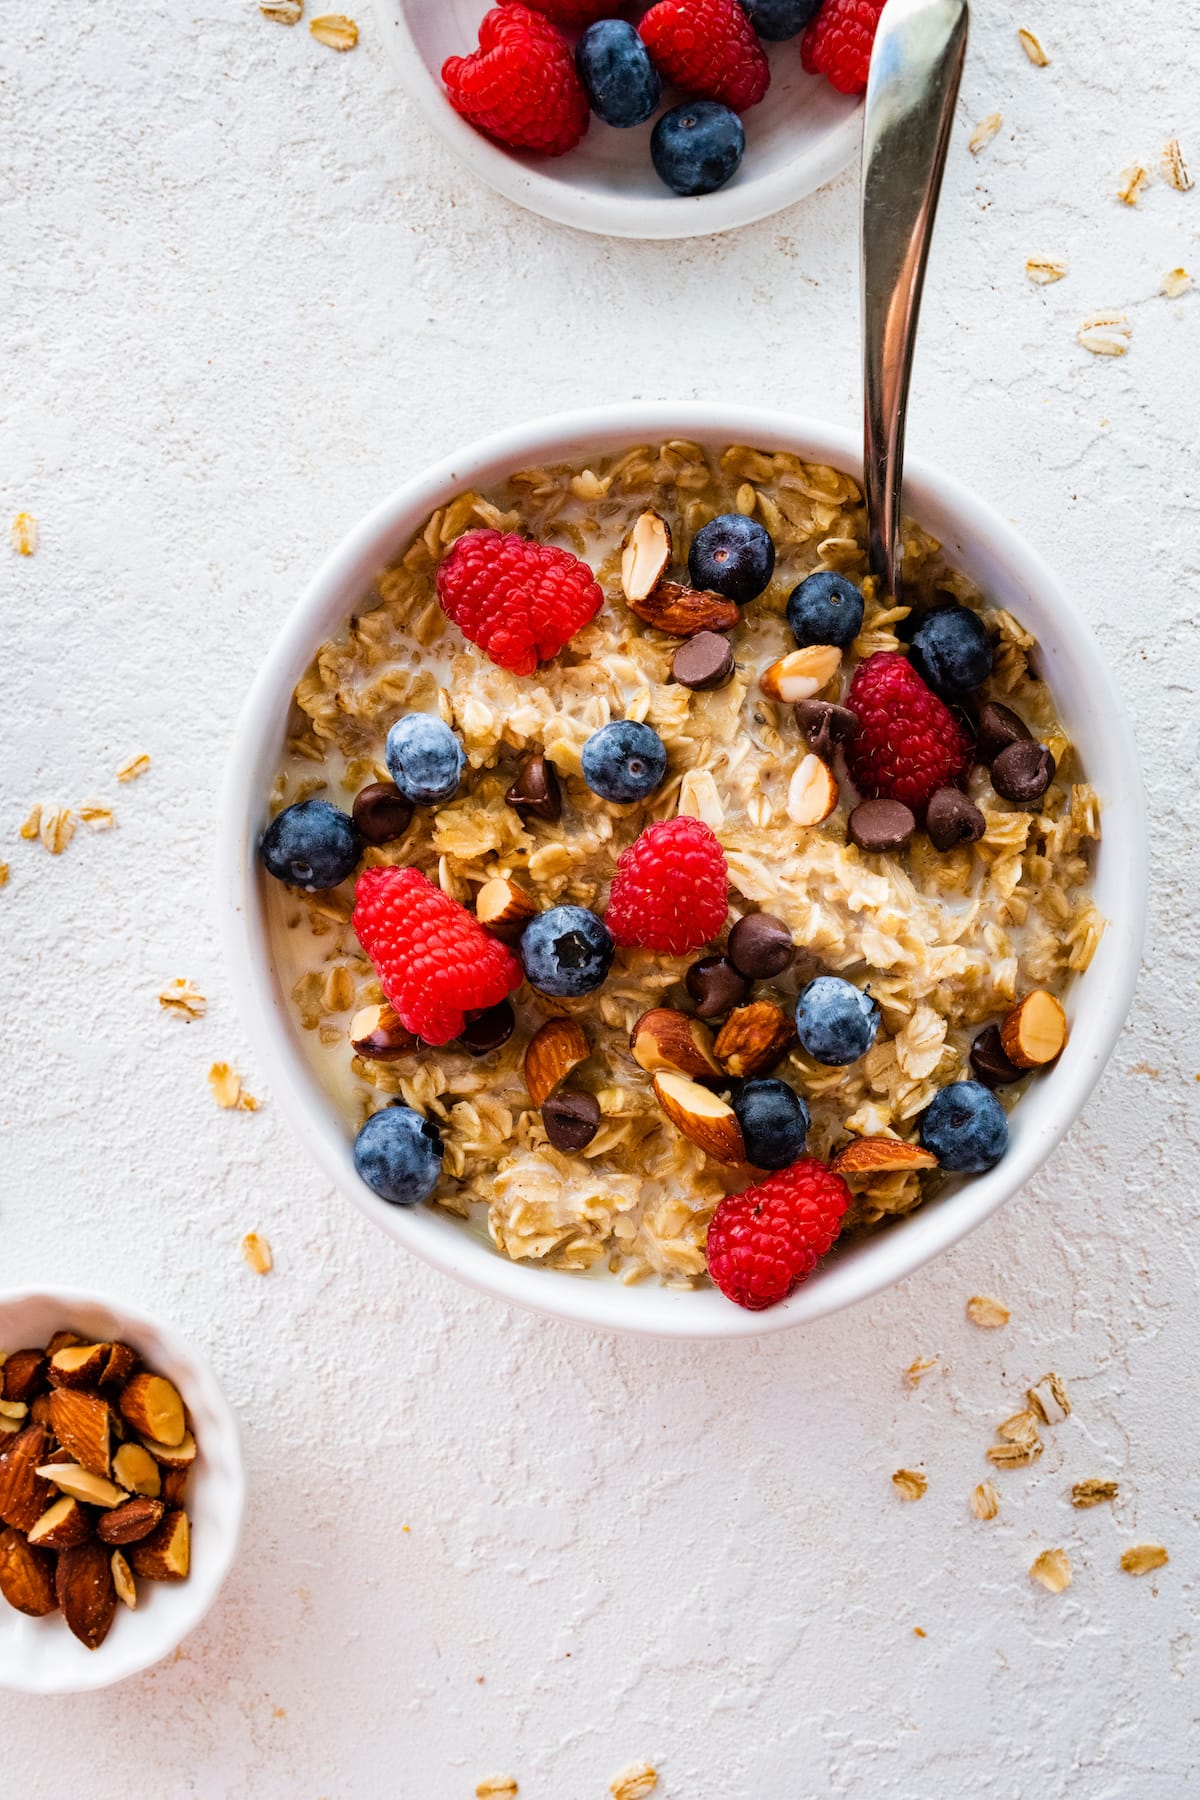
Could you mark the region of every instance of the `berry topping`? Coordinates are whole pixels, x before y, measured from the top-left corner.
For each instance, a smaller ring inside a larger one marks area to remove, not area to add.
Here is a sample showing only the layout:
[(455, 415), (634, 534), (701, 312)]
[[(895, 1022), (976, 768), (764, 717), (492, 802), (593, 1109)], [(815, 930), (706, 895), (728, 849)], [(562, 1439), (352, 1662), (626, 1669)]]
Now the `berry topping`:
[(465, 57), (451, 57), (444, 62), (441, 75), (453, 108), (478, 128), (506, 146), (556, 157), (574, 148), (583, 138), (590, 120), (587, 98), (565, 37), (542, 13), (522, 4), (506, 4), (489, 10), (479, 26), (479, 49)]
[(846, 760), (852, 779), (864, 798), (899, 798), (922, 820), (929, 799), (939, 787), (961, 784), (971, 764), (971, 745), (966, 733), (949, 709), (928, 687), (902, 654), (879, 651), (857, 667), (847, 697), (847, 705), (858, 715), (859, 729), (846, 745)]
[(463, 1033), (467, 1014), (495, 1007), (522, 983), (522, 968), (514, 955), (464, 908), (413, 867), (367, 869), (358, 880), (352, 924), (375, 969), (386, 996), (405, 1027), (433, 1046), (445, 1044)]
[(707, 1241), (708, 1271), (713, 1282), (727, 1297), (748, 1310), (761, 1310), (784, 1300), (813, 1269), (835, 1241), (851, 1197), (846, 1183), (818, 1160), (804, 1156), (766, 1180), (720, 1202), (710, 1226)]
[(1009, 1135), (1007, 1117), (1003, 1107), (987, 1087), (976, 1081), (960, 1081), (941, 1088), (920, 1120), (920, 1139), (922, 1146), (938, 1157), (941, 1168), (953, 1172), (976, 1173), (990, 1168), (999, 1161), (1007, 1148)]
[(770, 581), (775, 565), (775, 549), (772, 539), (761, 524), (738, 513), (718, 516), (701, 528), (693, 539), (689, 553), (689, 573), (695, 587), (716, 592), (741, 605), (760, 595)]
[(261, 839), (260, 852), (264, 867), (276, 879), (311, 892), (333, 888), (347, 878), (357, 865), (362, 847), (359, 829), (350, 816), (322, 799), (309, 799), (286, 808), (275, 817)]
[(821, 0), (741, 0), (758, 37), (770, 41), (784, 41), (794, 37), (809, 24), (819, 7)]
[(605, 918), (615, 942), (680, 956), (696, 949), (720, 934), (727, 915), (727, 869), (722, 848), (711, 828), (695, 817), (683, 815), (649, 826), (619, 857)]
[(866, 89), (872, 48), (884, 0), (824, 0), (819, 12), (807, 28), (801, 43), (801, 58), (804, 69), (811, 73), (824, 75), (837, 91), (847, 94), (861, 93)]
[(603, 605), (603, 594), (589, 566), (564, 549), (486, 528), (460, 536), (437, 570), (437, 591), (443, 612), (496, 664), (520, 675), (532, 674), (541, 660), (551, 660)]
[(431, 804), (450, 799), (458, 788), (466, 759), (457, 737), (439, 716), (427, 713), (410, 713), (396, 721), (387, 733), (384, 759), (398, 790), (413, 803)]
[(909, 650), (912, 664), (932, 688), (945, 696), (958, 697), (980, 686), (991, 674), (993, 663), (993, 647), (985, 626), (977, 614), (962, 606), (949, 606), (927, 614), (913, 633)]
[(809, 575), (793, 589), (787, 604), (787, 622), (799, 647), (826, 644), (845, 649), (851, 645), (861, 629), (865, 608), (864, 596), (859, 588), (846, 577), (831, 571), (822, 570)]
[(803, 1048), (817, 1061), (828, 1066), (843, 1066), (858, 1060), (871, 1048), (877, 1033), (880, 1015), (878, 1005), (868, 993), (840, 977), (820, 976), (809, 982), (800, 993), (796, 1008), (796, 1029)]
[(574, 998), (592, 992), (603, 983), (611, 965), (614, 947), (608, 927), (594, 912), (578, 906), (566, 905), (549, 909), (535, 917), (523, 931), (519, 947), (526, 974), (533, 988), (551, 997)]
[(603, 18), (614, 10), (617, 0), (527, 0), (534, 9), (545, 14), (559, 25), (577, 30)]
[(716, 101), (689, 101), (661, 115), (651, 135), (651, 159), (662, 182), (680, 196), (696, 196), (715, 192), (728, 182), (739, 168), (745, 149), (745, 131), (736, 113)]
[(767, 58), (738, 0), (660, 0), (643, 15), (638, 28), (661, 74), (687, 92), (717, 101), (739, 113), (763, 99), (771, 80)]
[(800, 1095), (786, 1082), (776, 1079), (746, 1080), (734, 1095), (733, 1106), (743, 1134), (747, 1160), (758, 1168), (782, 1170), (802, 1155), (811, 1121), (808, 1106)]
[(608, 17), (588, 26), (576, 49), (576, 66), (594, 113), (609, 126), (625, 129), (641, 124), (651, 117), (661, 99), (661, 80), (641, 36), (629, 22)]
[(359, 1175), (378, 1196), (395, 1205), (412, 1206), (430, 1197), (439, 1177), (443, 1158), (443, 1145), (437, 1125), (409, 1107), (395, 1104), (373, 1114), (361, 1127), (354, 1146), (354, 1162)]
[(393, 782), (382, 781), (370, 784), (359, 791), (354, 800), (352, 809), (353, 819), (365, 841), (373, 845), (381, 845), (400, 839), (408, 829), (413, 813), (413, 802), (402, 794)]
[(613, 721), (592, 734), (585, 743), (581, 755), (582, 773), (589, 787), (602, 798), (611, 802), (628, 803), (644, 799), (662, 784), (667, 768), (667, 751), (659, 734), (646, 724), (633, 721)]

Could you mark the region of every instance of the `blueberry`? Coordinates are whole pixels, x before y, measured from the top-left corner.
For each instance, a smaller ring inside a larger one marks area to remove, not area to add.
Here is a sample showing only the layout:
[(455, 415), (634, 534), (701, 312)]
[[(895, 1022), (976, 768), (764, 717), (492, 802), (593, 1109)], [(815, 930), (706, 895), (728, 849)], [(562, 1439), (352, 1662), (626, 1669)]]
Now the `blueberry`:
[(817, 1061), (830, 1066), (841, 1066), (854, 1062), (869, 1050), (875, 1039), (879, 1022), (879, 1007), (870, 994), (839, 977), (821, 976), (809, 982), (801, 992), (796, 1007), (797, 1032), (804, 1049)]
[(539, 991), (552, 997), (578, 997), (597, 989), (607, 976), (615, 949), (608, 929), (597, 915), (582, 907), (566, 905), (553, 908), (536, 916), (524, 930), (518, 950), (529, 982)]
[(861, 629), (865, 607), (864, 597), (860, 589), (846, 577), (831, 571), (817, 571), (807, 577), (794, 588), (787, 602), (787, 620), (798, 646), (831, 645), (845, 649), (853, 642)]
[(661, 97), (661, 80), (642, 38), (632, 25), (620, 19), (602, 19), (586, 28), (576, 48), (576, 65), (593, 111), (603, 122), (620, 129), (643, 124), (654, 112)]
[(941, 1167), (949, 1171), (973, 1173), (988, 1169), (998, 1162), (1007, 1149), (1009, 1135), (1006, 1111), (993, 1094), (982, 1083), (967, 1080), (953, 1083), (940, 1090), (922, 1116), (920, 1123), (920, 1139), (922, 1146), (937, 1156)]
[(802, 1155), (810, 1125), (809, 1108), (801, 1096), (787, 1083), (775, 1078), (745, 1081), (733, 1098), (733, 1107), (742, 1131), (748, 1162), (757, 1167), (772, 1170), (787, 1167)]
[(312, 799), (290, 806), (276, 816), (264, 834), (259, 849), (265, 869), (278, 880), (313, 892), (336, 887), (352, 873), (361, 855), (362, 839), (352, 818), (325, 800)]
[(921, 620), (911, 639), (910, 656), (913, 665), (928, 684), (942, 694), (962, 695), (978, 687), (990, 676), (993, 664), (993, 648), (986, 629), (978, 615), (961, 606), (950, 606), (930, 613)]
[(660, 736), (647, 724), (631, 721), (614, 721), (593, 733), (584, 744), (581, 757), (583, 776), (592, 790), (605, 800), (616, 802), (630, 802), (644, 799), (662, 783), (667, 769), (667, 751)]
[(448, 800), (457, 790), (465, 764), (465, 755), (454, 732), (436, 715), (425, 713), (410, 713), (398, 720), (387, 733), (385, 761), (397, 789), (415, 803), (428, 804)]
[(694, 100), (666, 112), (656, 124), (651, 139), (651, 154), (655, 169), (664, 183), (680, 196), (706, 195), (722, 187), (737, 171), (745, 149), (745, 134), (740, 118), (728, 108), (714, 101)]
[(784, 41), (794, 37), (809, 24), (819, 8), (822, 0), (742, 0), (742, 4), (758, 36), (769, 41)]
[(750, 601), (762, 592), (770, 581), (775, 566), (775, 547), (765, 528), (758, 522), (735, 513), (717, 517), (701, 528), (693, 539), (689, 553), (689, 572), (695, 588), (714, 591), (740, 604)]
[(354, 1160), (358, 1173), (375, 1194), (393, 1204), (410, 1207), (430, 1197), (440, 1175), (444, 1148), (437, 1124), (406, 1106), (395, 1104), (373, 1114), (361, 1128), (355, 1141)]

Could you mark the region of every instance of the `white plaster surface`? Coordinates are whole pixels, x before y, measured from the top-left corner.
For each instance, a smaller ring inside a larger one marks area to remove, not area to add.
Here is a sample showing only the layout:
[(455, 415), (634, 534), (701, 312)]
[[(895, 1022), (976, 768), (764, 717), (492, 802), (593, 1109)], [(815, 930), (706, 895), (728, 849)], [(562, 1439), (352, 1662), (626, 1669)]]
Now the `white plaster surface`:
[[(1044, 1173), (983, 1231), (876, 1303), (808, 1330), (728, 1349), (604, 1339), (506, 1311), (411, 1262), (326, 1190), (266, 1100), (258, 1115), (219, 1113), (204, 1082), (210, 1061), (229, 1056), (259, 1093), (219, 961), (211, 871), (217, 789), (230, 722), (259, 657), (314, 564), (369, 503), (433, 456), (519, 415), (634, 395), (718, 395), (854, 417), (858, 394), (853, 177), (743, 235), (675, 247), (591, 241), (541, 224), (469, 181), (400, 96), (363, 0), (360, 48), (343, 57), (260, 17), (250, 0), (25, 7), (2, 7), (0, 508), (37, 514), (42, 546), (29, 562), (0, 549), (5, 722), (0, 837), (13, 877), (0, 897), (1, 1280), (97, 1284), (169, 1317), (209, 1353), (244, 1424), (251, 1492), (243, 1558), (211, 1617), (170, 1663), (107, 1694), (44, 1702), (0, 1696), (0, 1792), (14, 1800), (206, 1796), (467, 1800), (485, 1774), (512, 1772), (523, 1800), (598, 1800), (630, 1759), (653, 1761), (664, 1800), (1176, 1799), (1195, 1781), (1197, 1214), (1197, 422), (1199, 296), (1159, 297), (1164, 270), (1200, 266), (1200, 197), (1155, 183), (1135, 211), (1114, 199), (1119, 170), (1178, 130), (1200, 166), (1200, 37), (1186, 7), (980, 4), (934, 258), (911, 422), (912, 443), (996, 499), (1071, 580), (1121, 678), (1143, 745), (1156, 850), (1147, 966), (1130, 1029), (1086, 1113)], [(1063, 1375), (1076, 1407), (1033, 1469), (1000, 1475), (1001, 1516), (981, 1525), (966, 1510), (992, 1429), (1047, 1366)], [(15, 837), (29, 803), (112, 796), (119, 827), (52, 858)], [(1085, 314), (1114, 306), (1134, 321), (1128, 357), (1100, 361), (1073, 341)], [(154, 995), (175, 975), (193, 976), (212, 1003), (192, 1026), (160, 1014)], [(1055, 1598), (1026, 1578), (1035, 1553), (1061, 1543), (1074, 1561), (1075, 1585)], [(1119, 1551), (1143, 1537), (1168, 1545), (1170, 1566), (1140, 1581), (1119, 1572)], [(980, 1289), (1009, 1301), (1011, 1326), (987, 1335), (964, 1321), (964, 1300)], [(1120, 1479), (1116, 1506), (1072, 1512), (1069, 1482), (1097, 1474)], [(270, 1237), (276, 1272), (257, 1278), (237, 1251), (250, 1227)], [(1034, 252), (1066, 256), (1069, 278), (1036, 290), (1022, 267)], [(925, 1467), (927, 1498), (905, 1506), (888, 1482), (897, 1465)], [(978, 160), (965, 149), (970, 126), (999, 109), (1005, 129)], [(1016, 46), (1018, 22), (1041, 32), (1052, 64), (1035, 70)], [(115, 767), (144, 748), (153, 771), (117, 788)], [(914, 1392), (901, 1372), (924, 1353), (941, 1360)]]

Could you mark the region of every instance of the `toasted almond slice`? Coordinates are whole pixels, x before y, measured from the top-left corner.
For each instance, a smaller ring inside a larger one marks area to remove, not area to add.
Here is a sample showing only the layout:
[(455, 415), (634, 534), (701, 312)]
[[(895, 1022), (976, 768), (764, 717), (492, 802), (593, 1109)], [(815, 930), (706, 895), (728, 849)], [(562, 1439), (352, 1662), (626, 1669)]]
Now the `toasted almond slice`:
[(111, 1467), (111, 1420), (107, 1402), (99, 1396), (70, 1388), (55, 1388), (50, 1395), (50, 1415), (52, 1427), (60, 1445), (86, 1469), (96, 1475), (107, 1478)]
[(161, 1492), (161, 1476), (158, 1464), (148, 1450), (141, 1444), (130, 1442), (120, 1445), (113, 1458), (113, 1476), (117, 1482), (131, 1493), (151, 1498), (158, 1498)]
[(97, 1385), (106, 1368), (111, 1350), (105, 1342), (64, 1347), (50, 1359), (48, 1371), (49, 1380), (53, 1386), (83, 1388)]
[(145, 1579), (169, 1581), (184, 1580), (188, 1574), (190, 1561), (190, 1533), (187, 1515), (181, 1509), (167, 1514), (153, 1533), (132, 1547), (129, 1559), (134, 1572)]
[(514, 940), (538, 911), (537, 903), (526, 891), (508, 877), (497, 876), (484, 883), (476, 896), (475, 907), (477, 919), (489, 932), (508, 940)]
[(590, 1056), (590, 1046), (582, 1029), (573, 1019), (561, 1017), (549, 1020), (539, 1028), (530, 1041), (525, 1053), (524, 1070), (526, 1086), (535, 1105), (540, 1107), (573, 1071)]
[(143, 1444), (161, 1468), (183, 1470), (189, 1467), (197, 1456), (197, 1446), (193, 1434), (188, 1431), (179, 1445), (173, 1446), (147, 1438), (142, 1439)]
[(700, 1020), (675, 1009), (660, 1007), (644, 1012), (633, 1027), (630, 1043), (633, 1058), (642, 1069), (652, 1074), (662, 1071), (678, 1073), (694, 1078), (723, 1077), (723, 1072), (713, 1053), (712, 1031)]
[(1061, 1052), (1067, 1040), (1067, 1025), (1064, 1011), (1057, 998), (1044, 990), (1035, 990), (1026, 995), (1005, 1020), (1001, 1028), (1001, 1040), (1004, 1051), (1015, 1066), (1025, 1069), (1042, 1066), (1054, 1060)]
[(50, 1506), (36, 1521), (29, 1531), (28, 1540), (31, 1545), (41, 1545), (50, 1550), (61, 1550), (83, 1541), (92, 1534), (89, 1517), (73, 1496), (63, 1495)]
[(66, 1621), (73, 1634), (91, 1650), (99, 1648), (107, 1635), (115, 1615), (116, 1599), (109, 1552), (97, 1542), (84, 1542), (61, 1552), (55, 1574), (56, 1593)]
[(715, 1093), (682, 1075), (664, 1072), (654, 1076), (654, 1092), (665, 1115), (683, 1134), (716, 1160), (726, 1164), (745, 1162), (746, 1153), (740, 1125), (732, 1108)]
[(119, 1403), (121, 1414), (140, 1436), (171, 1446), (180, 1445), (187, 1430), (182, 1399), (174, 1386), (163, 1377), (143, 1372), (133, 1377), (122, 1390)]
[(130, 1346), (120, 1342), (114, 1342), (106, 1346), (108, 1357), (99, 1385), (102, 1389), (123, 1387), (136, 1369), (139, 1358), (137, 1353)]
[(419, 1043), (419, 1039), (405, 1028), (394, 1010), (386, 1004), (368, 1006), (355, 1013), (350, 1022), (348, 1034), (352, 1049), (367, 1060), (378, 1061), (392, 1061), (411, 1054)]
[(55, 1592), (55, 1565), (53, 1556), (43, 1548), (31, 1547), (22, 1533), (14, 1528), (7, 1528), (0, 1535), (0, 1593), (10, 1606), (28, 1616), (41, 1617), (56, 1610), (58, 1603)]
[(65, 1347), (84, 1344), (87, 1340), (79, 1335), (68, 1330), (61, 1330), (54, 1333), (46, 1346), (45, 1355), (51, 1359), (61, 1349)]
[(174, 1468), (163, 1466), (162, 1477), (162, 1498), (169, 1508), (183, 1506), (190, 1475), (191, 1464)]
[(829, 684), (841, 666), (842, 652), (837, 646), (811, 645), (790, 652), (763, 672), (759, 680), (760, 689), (771, 699), (789, 704), (813, 697)]
[(114, 1588), (118, 1598), (131, 1610), (135, 1610), (137, 1605), (137, 1593), (132, 1573), (126, 1559), (119, 1549), (111, 1553), (110, 1564)]
[(126, 1492), (111, 1481), (91, 1473), (76, 1464), (64, 1462), (41, 1465), (35, 1472), (62, 1492), (86, 1504), (107, 1508), (119, 1506), (129, 1498)]
[(645, 599), (628, 601), (629, 610), (645, 622), (671, 636), (692, 637), (702, 631), (726, 632), (739, 621), (740, 610), (737, 604), (713, 593), (696, 590), (663, 579)]
[(831, 1160), (830, 1169), (841, 1176), (860, 1175), (911, 1170), (926, 1170), (937, 1166), (937, 1159), (933, 1154), (919, 1146), (902, 1140), (883, 1137), (868, 1137), (855, 1140), (843, 1147)]
[(625, 541), (621, 561), (621, 582), (627, 601), (643, 601), (655, 590), (670, 564), (672, 553), (672, 535), (666, 520), (654, 510), (646, 510), (636, 520)]
[(6, 1400), (30, 1402), (41, 1386), (46, 1366), (45, 1352), (35, 1349), (21, 1349), (10, 1354), (4, 1362), (2, 1388), (3, 1395)]
[(714, 1044), (714, 1055), (724, 1071), (736, 1079), (746, 1079), (765, 1073), (778, 1064), (796, 1035), (792, 1017), (770, 1002), (757, 1001), (733, 1010), (720, 1029)]
[(811, 827), (823, 822), (837, 806), (839, 795), (838, 783), (828, 765), (814, 753), (808, 753), (796, 767), (789, 783), (787, 806), (788, 815), (792, 822), (803, 827)]
[(21, 1422), (25, 1420), (29, 1413), (29, 1406), (25, 1401), (5, 1400), (0, 1400), (0, 1416), (13, 1423), (16, 1429), (21, 1429)]

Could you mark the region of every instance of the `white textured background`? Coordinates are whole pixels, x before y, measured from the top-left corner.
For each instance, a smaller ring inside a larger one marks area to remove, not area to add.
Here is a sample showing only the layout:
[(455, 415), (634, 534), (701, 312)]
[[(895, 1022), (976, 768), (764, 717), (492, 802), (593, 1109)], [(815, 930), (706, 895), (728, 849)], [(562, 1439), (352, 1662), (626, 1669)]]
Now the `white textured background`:
[[(5, 0), (2, 59), (0, 507), (42, 521), (36, 558), (0, 554), (5, 717), (0, 840), (13, 877), (0, 898), (1, 1281), (90, 1282), (164, 1313), (208, 1350), (244, 1423), (252, 1493), (243, 1558), (213, 1615), (171, 1663), (106, 1695), (42, 1702), (0, 1697), (0, 1789), (14, 1800), (206, 1796), (467, 1800), (484, 1774), (513, 1772), (523, 1800), (603, 1800), (611, 1775), (635, 1757), (657, 1764), (663, 1800), (961, 1799), (1175, 1800), (1195, 1773), (1197, 1028), (1198, 296), (1159, 297), (1164, 270), (1200, 266), (1200, 198), (1156, 182), (1136, 211), (1114, 199), (1119, 170), (1178, 132), (1200, 166), (1200, 33), (1181, 7), (979, 4), (926, 307), (911, 442), (999, 502), (1071, 581), (1125, 687), (1146, 762), (1156, 863), (1148, 964), (1131, 1028), (1085, 1116), (1039, 1179), (985, 1230), (878, 1302), (810, 1330), (730, 1349), (606, 1340), (505, 1311), (415, 1264), (327, 1191), (267, 1103), (257, 1116), (218, 1113), (203, 1078), (214, 1056), (249, 1064), (218, 955), (211, 890), (216, 791), (231, 719), (262, 652), (313, 566), (371, 502), (434, 456), (522, 415), (626, 396), (720, 396), (855, 417), (858, 391), (853, 177), (775, 220), (726, 239), (674, 247), (597, 242), (545, 226), (472, 184), (402, 99), (363, 0), (359, 49), (342, 57), (261, 18), (249, 0), (39, 6)], [(1076, 1409), (1033, 1469), (1000, 1476), (1002, 1515), (985, 1526), (966, 1511), (992, 1426), (1048, 1366), (1068, 1382)], [(53, 859), (15, 836), (29, 803), (112, 796), (120, 824)], [(1085, 314), (1127, 309), (1133, 345), (1124, 361), (1092, 359), (1073, 339)], [(159, 1014), (157, 988), (184, 973), (211, 997), (209, 1017), (189, 1026)], [(1075, 1586), (1054, 1598), (1026, 1578), (1035, 1552), (1061, 1543), (1075, 1562)], [(1120, 1549), (1142, 1537), (1168, 1544), (1170, 1567), (1141, 1581), (1118, 1571)], [(963, 1300), (980, 1288), (1008, 1299), (1012, 1324), (992, 1335), (965, 1323)], [(1117, 1506), (1073, 1513), (1069, 1482), (1098, 1474), (1121, 1480)], [(238, 1256), (247, 1228), (271, 1238), (277, 1269), (260, 1280)], [(1068, 280), (1035, 290), (1022, 271), (1034, 252), (1068, 257)], [(927, 1469), (928, 1497), (904, 1506), (888, 1482), (900, 1463)], [(998, 109), (1005, 129), (978, 160), (965, 151), (971, 124)], [(1040, 30), (1053, 62), (1035, 70), (1017, 47), (1017, 23)], [(114, 768), (144, 748), (153, 772), (117, 789)], [(915, 1393), (900, 1378), (921, 1353), (942, 1359)]]

